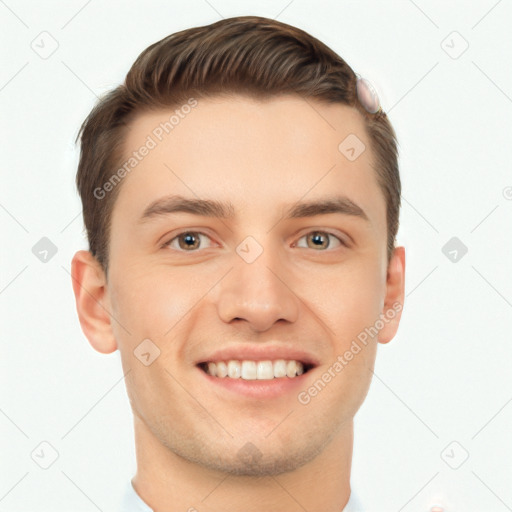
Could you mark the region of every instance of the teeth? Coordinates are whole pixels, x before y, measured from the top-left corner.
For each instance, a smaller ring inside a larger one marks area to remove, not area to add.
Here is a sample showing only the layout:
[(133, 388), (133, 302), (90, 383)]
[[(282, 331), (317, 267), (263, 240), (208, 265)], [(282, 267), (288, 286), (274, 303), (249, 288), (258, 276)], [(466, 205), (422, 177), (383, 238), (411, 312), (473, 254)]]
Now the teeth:
[(213, 376), (216, 376), (217, 371), (217, 367), (216, 367), (215, 363), (210, 362), (209, 364), (208, 362), (208, 373)]
[[(216, 364), (216, 376), (222, 378), (227, 376), (228, 374), (227, 367), (225, 363), (224, 362), (220, 362)], [(210, 363), (213, 365), (216, 363)]]
[[(228, 376), (231, 378), (240, 378), (241, 376), (241, 369), (240, 364), (236, 361), (229, 361), (227, 366)], [(215, 364), (213, 363), (209, 363), (209, 365), (211, 364)]]
[(272, 379), (274, 378), (274, 374), (272, 361), (259, 361), (257, 365), (257, 376), (258, 380), (267, 380)]
[(252, 361), (243, 361), (241, 367), (241, 377), (244, 379), (249, 380), (253, 380), (257, 379), (257, 367), (256, 362)]
[(226, 362), (221, 361), (217, 362), (208, 362), (206, 366), (206, 373), (210, 375), (222, 378), (226, 377), (233, 378), (241, 378), (245, 380), (268, 380), (285, 377), (292, 378), (304, 374), (304, 365), (300, 361), (290, 360), (279, 360), (273, 361), (269, 360), (263, 361), (253, 361), (245, 360), (241, 362), (236, 360), (231, 360)]
[(296, 361), (292, 360), (287, 362), (287, 376), (290, 377), (294, 377), (296, 374), (297, 366)]
[(285, 377), (287, 374), (286, 367), (287, 369), (287, 364), (285, 360), (279, 360), (275, 361), (273, 366), (274, 372), (274, 377), (277, 378)]

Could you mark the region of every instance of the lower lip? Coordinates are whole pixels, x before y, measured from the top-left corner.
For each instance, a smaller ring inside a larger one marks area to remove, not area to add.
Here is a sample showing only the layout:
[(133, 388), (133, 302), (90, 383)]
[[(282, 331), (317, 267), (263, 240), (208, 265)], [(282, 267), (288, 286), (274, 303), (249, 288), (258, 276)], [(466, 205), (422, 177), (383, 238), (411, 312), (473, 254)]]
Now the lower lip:
[(246, 380), (241, 378), (219, 377), (214, 377), (208, 374), (200, 368), (196, 369), (213, 385), (218, 386), (230, 392), (245, 396), (251, 398), (263, 399), (277, 397), (290, 393), (298, 393), (305, 388), (305, 380), (309, 375), (312, 370), (292, 378), (287, 377), (264, 380)]

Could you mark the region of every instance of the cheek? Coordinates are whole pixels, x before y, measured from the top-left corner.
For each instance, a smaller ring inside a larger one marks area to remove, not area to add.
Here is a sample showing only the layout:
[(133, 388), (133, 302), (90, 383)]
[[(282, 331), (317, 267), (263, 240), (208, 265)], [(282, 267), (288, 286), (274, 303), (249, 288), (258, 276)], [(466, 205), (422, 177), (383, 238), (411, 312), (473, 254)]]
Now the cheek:
[(355, 411), (361, 405), (368, 391), (375, 362), (377, 348), (376, 331), (371, 331), (379, 317), (385, 286), (379, 267), (375, 264), (363, 266), (359, 269), (354, 268), (349, 272), (332, 281), (326, 289), (336, 299), (329, 301), (332, 309), (329, 314), (332, 319), (330, 326), (334, 334), (333, 351), (333, 361), (341, 355), (343, 362), (343, 369), (337, 382), (336, 392), (343, 403), (351, 404)]
[(337, 336), (357, 335), (357, 332), (374, 323), (378, 317), (385, 291), (385, 286), (378, 265), (348, 265), (337, 272), (329, 271), (329, 276), (322, 280), (321, 290), (315, 292), (314, 300), (322, 314)]
[[(134, 343), (141, 337), (160, 337), (169, 329), (169, 325), (176, 316), (184, 313), (184, 308), (179, 296), (171, 291), (169, 283), (163, 280), (161, 275), (156, 276), (156, 271), (149, 266), (141, 264), (123, 268), (117, 267), (111, 278), (112, 315), (131, 333), (130, 343)], [(122, 337), (127, 337), (126, 330), (117, 330)], [(174, 285), (171, 289), (175, 289)]]
[[(141, 261), (123, 267), (118, 265), (111, 278), (112, 286), (112, 313), (116, 320), (126, 328), (125, 330), (113, 322), (116, 332), (116, 339), (126, 339), (130, 345), (135, 345), (145, 338), (150, 338), (158, 345), (174, 337), (186, 327), (186, 322), (180, 322), (192, 310), (199, 300), (212, 285), (212, 276), (211, 272), (203, 276), (191, 268), (181, 267), (173, 268)], [(127, 334), (126, 330), (130, 332), (131, 336)]]

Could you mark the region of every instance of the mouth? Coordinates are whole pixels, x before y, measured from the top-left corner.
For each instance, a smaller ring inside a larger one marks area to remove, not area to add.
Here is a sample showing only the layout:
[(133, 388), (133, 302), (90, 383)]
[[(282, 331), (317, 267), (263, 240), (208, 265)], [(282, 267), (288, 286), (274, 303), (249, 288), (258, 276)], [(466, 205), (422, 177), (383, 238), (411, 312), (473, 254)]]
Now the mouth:
[(288, 379), (295, 379), (308, 372), (314, 367), (314, 364), (305, 361), (290, 359), (291, 360), (281, 359), (272, 360), (242, 360), (208, 361), (201, 362), (197, 366), (206, 374), (216, 379), (240, 379), (246, 381), (270, 381)]
[[(277, 399), (292, 400), (310, 381), (310, 374), (321, 364), (313, 353), (305, 351), (294, 345), (277, 344), (228, 346), (206, 355), (196, 361), (197, 372), (203, 379), (203, 393), (208, 395), (211, 391), (222, 400), (230, 398), (236, 400), (256, 399), (261, 406), (261, 400), (270, 399)], [(270, 408), (275, 402), (268, 402)]]

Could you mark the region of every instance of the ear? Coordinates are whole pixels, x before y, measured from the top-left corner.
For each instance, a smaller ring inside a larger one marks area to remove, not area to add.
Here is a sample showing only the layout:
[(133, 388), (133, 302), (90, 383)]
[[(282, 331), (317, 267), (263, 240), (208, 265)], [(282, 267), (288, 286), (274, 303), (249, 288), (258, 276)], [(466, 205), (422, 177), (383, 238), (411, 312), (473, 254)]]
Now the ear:
[(405, 247), (396, 247), (394, 250), (388, 266), (386, 286), (386, 294), (382, 313), (381, 317), (384, 323), (384, 327), (379, 332), (378, 337), (378, 341), (383, 344), (387, 343), (393, 339), (397, 332), (403, 308), (405, 284)]
[(99, 352), (107, 354), (113, 352), (118, 348), (114, 335), (111, 322), (112, 317), (106, 277), (101, 265), (89, 251), (81, 250), (74, 255), (71, 265), (72, 284), (76, 302), (77, 311), (82, 330), (93, 348)]

